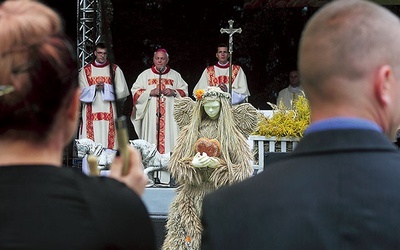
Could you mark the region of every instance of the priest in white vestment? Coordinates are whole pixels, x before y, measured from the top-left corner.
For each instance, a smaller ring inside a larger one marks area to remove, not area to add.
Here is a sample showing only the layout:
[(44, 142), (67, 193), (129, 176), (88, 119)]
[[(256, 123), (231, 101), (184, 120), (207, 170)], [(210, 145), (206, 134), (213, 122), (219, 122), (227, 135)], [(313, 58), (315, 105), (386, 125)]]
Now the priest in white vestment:
[[(94, 53), (96, 58), (93, 62), (84, 66), (79, 73), (79, 83), (82, 90), (80, 98), (82, 105), (82, 122), (79, 129), (79, 138), (87, 138), (101, 144), (106, 148), (113, 149), (117, 149), (118, 145), (114, 121), (117, 117), (115, 101), (115, 94), (122, 105), (128, 95), (129, 97), (129, 90), (122, 70), (115, 63), (111, 66), (107, 59), (107, 49), (104, 43), (100, 43), (96, 45), (96, 49)], [(116, 93), (114, 91), (110, 75), (110, 66), (112, 67), (114, 77), (114, 81)]]
[(168, 66), (169, 57), (166, 49), (158, 49), (154, 54), (152, 67), (143, 71), (132, 86), (131, 90), (133, 98), (133, 110), (131, 118), (133, 124), (136, 132), (139, 138), (156, 145), (158, 150), (161, 154), (173, 151), (179, 131), (178, 127), (173, 115), (174, 111), (174, 99), (176, 98), (188, 96), (188, 85), (183, 79), (179, 73)]
[(298, 71), (294, 70), (290, 72), (289, 76), (289, 80), (290, 84), (285, 88), (281, 90), (278, 94), (277, 100), (277, 104), (279, 107), (280, 103), (282, 103), (286, 109), (292, 109), (294, 101), (300, 96), (304, 96), (305, 98), (305, 94), (303, 88), (302, 89), (301, 84), (300, 77)]
[[(223, 44), (218, 44), (216, 56), (218, 61), (215, 65), (209, 66), (204, 70), (202, 74), (200, 79), (194, 88), (193, 93), (198, 89), (205, 89), (209, 86), (219, 86), (223, 91), (227, 92), (229, 88), (229, 68), (230, 64), (228, 60), (229, 58), (229, 54), (227, 45)], [(238, 65), (232, 64), (232, 104), (237, 104), (248, 101), (248, 97), (250, 94), (247, 83), (247, 79), (245, 74), (242, 68)]]

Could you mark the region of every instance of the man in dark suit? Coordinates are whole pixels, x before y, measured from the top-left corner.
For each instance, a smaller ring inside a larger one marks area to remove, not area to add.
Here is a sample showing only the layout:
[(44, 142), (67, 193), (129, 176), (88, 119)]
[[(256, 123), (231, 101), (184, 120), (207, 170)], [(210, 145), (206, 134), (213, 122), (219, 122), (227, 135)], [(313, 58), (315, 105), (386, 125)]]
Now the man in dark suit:
[(400, 123), (400, 20), (383, 7), (368, 1), (358, 0), (335, 0), (322, 8), (310, 19), (303, 32), (299, 49), (298, 65), (306, 95), (310, 103), (312, 123), (293, 152), (282, 160), (272, 163), (262, 173), (240, 183), (219, 190), (204, 198), (202, 220), (204, 228), (201, 249), (308, 249), (400, 249), (400, 154), (391, 141)]

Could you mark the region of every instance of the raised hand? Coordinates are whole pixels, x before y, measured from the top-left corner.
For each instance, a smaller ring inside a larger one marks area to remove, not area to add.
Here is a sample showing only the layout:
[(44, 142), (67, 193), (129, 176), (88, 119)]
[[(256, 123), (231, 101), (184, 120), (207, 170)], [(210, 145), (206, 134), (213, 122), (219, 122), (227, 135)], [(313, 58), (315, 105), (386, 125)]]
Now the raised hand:
[(142, 166), (142, 159), (140, 154), (138, 150), (137, 150), (132, 147), (128, 147), (128, 151), (130, 158), (130, 167), (128, 171), (127, 175), (122, 175), (123, 164), (123, 160), (120, 156), (116, 156), (111, 166), (110, 173), (110, 177), (115, 179), (126, 184), (126, 185), (140, 196), (143, 194), (147, 183), (148, 183), (148, 177), (144, 174)]

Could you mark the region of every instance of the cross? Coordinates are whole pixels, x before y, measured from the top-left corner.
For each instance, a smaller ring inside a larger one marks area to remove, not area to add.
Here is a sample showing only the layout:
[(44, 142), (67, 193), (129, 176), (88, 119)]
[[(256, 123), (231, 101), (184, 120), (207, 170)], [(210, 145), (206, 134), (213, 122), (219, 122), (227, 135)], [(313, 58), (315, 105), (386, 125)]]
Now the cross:
[(232, 61), (233, 43), (233, 34), (242, 32), (242, 29), (240, 28), (234, 29), (233, 26), (234, 21), (233, 20), (229, 20), (228, 23), (229, 23), (229, 27), (230, 28), (226, 29), (221, 28), (220, 30), (221, 34), (226, 33), (229, 35), (229, 52), (230, 56), (229, 57), (230, 61), (229, 66), (229, 92), (231, 95), (232, 97)]
[(233, 20), (229, 20), (228, 23), (229, 23), (229, 27), (230, 28), (226, 29), (221, 28), (220, 30), (221, 34), (226, 33), (229, 35), (229, 52), (232, 53), (233, 51), (233, 34), (237, 33), (241, 33), (242, 31), (242, 29), (240, 28), (234, 29), (233, 26), (234, 21)]

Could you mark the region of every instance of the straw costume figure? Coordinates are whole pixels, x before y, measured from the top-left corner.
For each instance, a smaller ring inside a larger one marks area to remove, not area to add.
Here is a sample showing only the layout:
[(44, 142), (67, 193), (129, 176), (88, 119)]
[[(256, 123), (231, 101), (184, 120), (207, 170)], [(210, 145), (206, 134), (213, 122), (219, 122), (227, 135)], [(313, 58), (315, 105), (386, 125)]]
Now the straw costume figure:
[(180, 128), (180, 133), (168, 164), (168, 169), (178, 184), (177, 194), (171, 203), (166, 228), (167, 233), (162, 250), (200, 249), (202, 228), (200, 219), (202, 202), (205, 195), (223, 186), (238, 182), (250, 177), (253, 171), (251, 166), (252, 154), (247, 143), (246, 139), (256, 128), (258, 120), (257, 111), (249, 102), (231, 107), (230, 94), (221, 90), (217, 87), (209, 87), (204, 90), (198, 90), (194, 93), (196, 101), (188, 97), (176, 99), (174, 116)]

